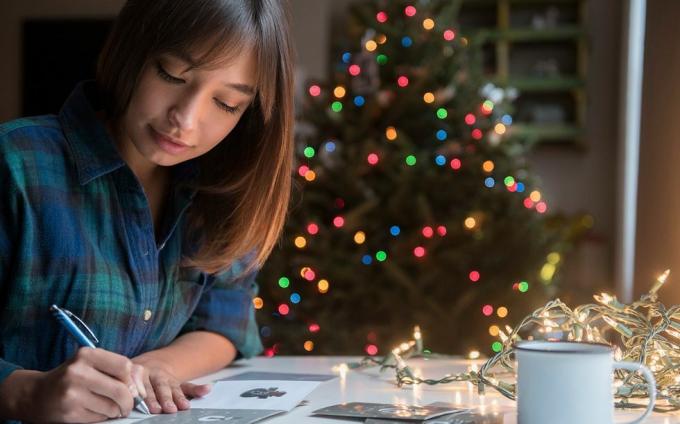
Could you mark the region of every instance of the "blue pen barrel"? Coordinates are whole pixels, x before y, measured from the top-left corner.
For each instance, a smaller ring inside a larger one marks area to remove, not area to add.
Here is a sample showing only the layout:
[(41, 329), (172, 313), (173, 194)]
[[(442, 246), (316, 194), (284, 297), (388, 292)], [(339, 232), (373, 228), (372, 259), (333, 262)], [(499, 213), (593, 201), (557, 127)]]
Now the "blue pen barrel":
[(76, 338), (80, 345), (83, 346), (94, 348), (96, 347), (94, 343), (89, 339), (65, 312), (55, 305), (50, 306), (50, 310), (58, 321), (59, 321), (72, 336)]

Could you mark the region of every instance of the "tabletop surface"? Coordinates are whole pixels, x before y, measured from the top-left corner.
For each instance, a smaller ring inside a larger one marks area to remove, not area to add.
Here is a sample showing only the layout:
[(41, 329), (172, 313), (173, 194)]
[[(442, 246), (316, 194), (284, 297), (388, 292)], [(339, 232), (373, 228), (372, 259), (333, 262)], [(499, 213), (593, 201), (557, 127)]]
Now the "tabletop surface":
[[(381, 373), (377, 367), (343, 373), (333, 371), (334, 366), (344, 363), (359, 361), (360, 357), (314, 356), (278, 356), (272, 358), (258, 357), (247, 360), (239, 360), (227, 368), (213, 374), (193, 380), (197, 383), (205, 383), (249, 371), (258, 371), (300, 373), (337, 374), (337, 378), (322, 383), (306, 398), (307, 403), (297, 407), (291, 411), (265, 420), (264, 423), (279, 424), (283, 423), (338, 424), (349, 421), (313, 416), (312, 412), (320, 408), (344, 402), (365, 402), (403, 404), (423, 406), (435, 402), (445, 402), (464, 407), (482, 407), (488, 412), (502, 414), (504, 424), (516, 424), (515, 409), (515, 402), (504, 397), (492, 389), (488, 389), (481, 397), (470, 383), (455, 383), (434, 386), (422, 385), (399, 387), (395, 384), (395, 374), (393, 370), (386, 370)], [(459, 359), (409, 359), (408, 364), (417, 376), (425, 378), (440, 378), (447, 374), (459, 373), (480, 365), (485, 361), (479, 360), (475, 361)], [(680, 423), (680, 413), (667, 414), (653, 413), (644, 423)], [(615, 415), (615, 423), (627, 422), (640, 415), (642, 411), (624, 411), (616, 410)], [(127, 419), (115, 420), (114, 423), (134, 423), (137, 419)]]

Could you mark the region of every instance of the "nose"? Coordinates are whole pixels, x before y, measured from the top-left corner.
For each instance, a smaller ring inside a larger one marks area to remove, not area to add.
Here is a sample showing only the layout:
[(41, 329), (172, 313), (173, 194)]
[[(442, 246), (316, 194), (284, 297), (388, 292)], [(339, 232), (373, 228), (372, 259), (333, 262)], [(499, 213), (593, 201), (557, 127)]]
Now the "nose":
[(194, 94), (188, 94), (176, 100), (168, 110), (168, 114), (167, 115), (169, 123), (180, 132), (183, 134), (192, 131), (196, 127), (200, 112), (199, 107), (200, 104), (198, 95)]

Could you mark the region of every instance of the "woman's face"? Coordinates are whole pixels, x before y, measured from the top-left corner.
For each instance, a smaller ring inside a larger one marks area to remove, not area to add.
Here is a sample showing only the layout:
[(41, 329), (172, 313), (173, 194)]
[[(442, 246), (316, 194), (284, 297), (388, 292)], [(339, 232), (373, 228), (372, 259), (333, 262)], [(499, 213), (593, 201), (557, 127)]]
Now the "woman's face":
[(120, 142), (124, 144), (121, 148), (149, 165), (171, 166), (200, 156), (212, 149), (230, 133), (255, 96), (255, 59), (252, 51), (246, 51), (229, 62), (213, 68), (194, 68), (191, 55), (165, 54), (146, 63), (119, 128), (122, 132)]

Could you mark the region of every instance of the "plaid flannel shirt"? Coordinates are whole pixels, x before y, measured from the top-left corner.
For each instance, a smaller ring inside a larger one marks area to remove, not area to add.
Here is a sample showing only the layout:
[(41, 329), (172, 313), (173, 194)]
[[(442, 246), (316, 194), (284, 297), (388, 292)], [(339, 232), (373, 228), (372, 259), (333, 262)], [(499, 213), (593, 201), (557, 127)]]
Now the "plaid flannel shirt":
[(130, 357), (168, 345), (179, 335), (190, 331), (205, 330), (222, 334), (233, 343), (242, 357), (251, 357), (262, 350), (252, 303), (257, 290), (255, 272), (240, 276), (249, 258), (240, 258), (228, 271), (210, 275), (191, 268), (179, 267), (181, 257), (187, 253), (186, 212), (196, 192), (181, 183), (196, 175), (196, 165), (191, 161), (173, 167), (172, 195), (167, 200), (158, 240), (155, 235), (151, 214), (142, 186), (120, 156), (95, 111), (98, 105), (93, 81), (78, 84), (59, 114), (20, 119), (0, 125), (0, 384), (14, 369), (50, 370), (63, 362), (78, 350), (78, 344), (50, 314), (51, 303), (70, 310), (88, 324), (100, 341), (99, 347)]

